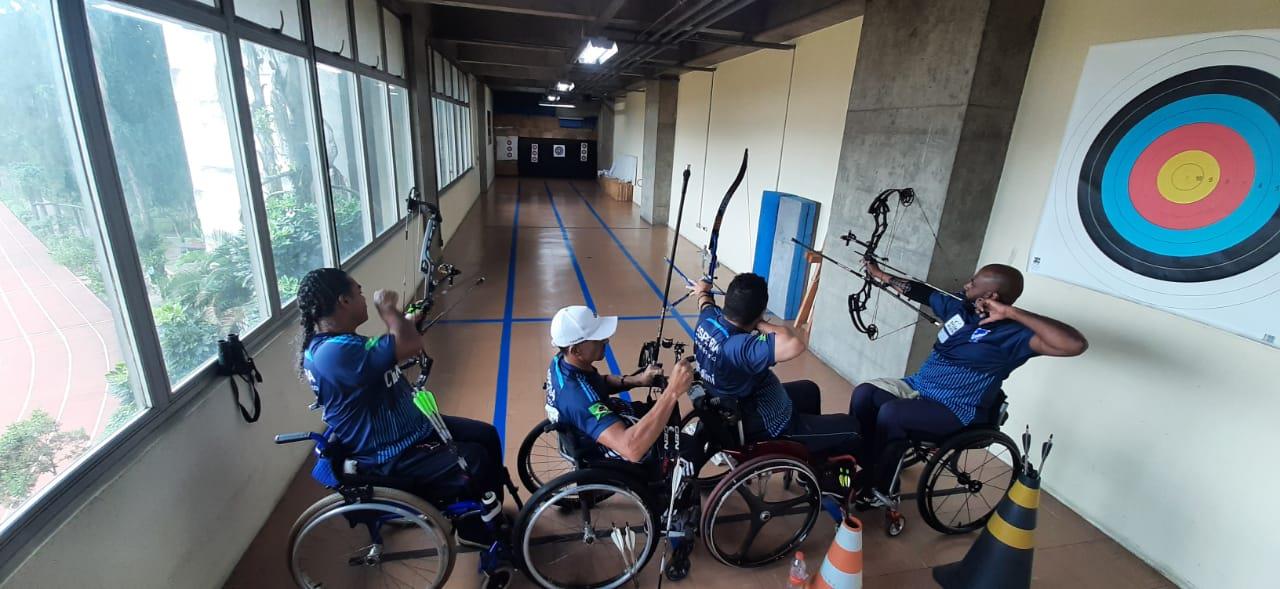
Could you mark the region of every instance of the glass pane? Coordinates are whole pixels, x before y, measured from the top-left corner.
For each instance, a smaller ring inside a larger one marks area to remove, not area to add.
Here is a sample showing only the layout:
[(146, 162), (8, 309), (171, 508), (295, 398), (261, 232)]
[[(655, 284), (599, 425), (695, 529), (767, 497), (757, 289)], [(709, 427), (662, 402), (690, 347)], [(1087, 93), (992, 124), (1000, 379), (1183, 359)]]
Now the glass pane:
[(372, 204), (372, 214), (374, 222), (374, 235), (380, 235), (397, 220), (396, 205), (397, 197), (391, 145), (390, 122), (388, 109), (387, 86), (384, 82), (361, 77), (361, 90), (363, 98), (363, 120), (366, 151), (369, 158), (370, 180), (373, 195)]
[(266, 314), (261, 277), (246, 228), (252, 226), (229, 87), (223, 40), (212, 32), (103, 1), (89, 3), (89, 23), (114, 151), (171, 383), (178, 383), (214, 357), (217, 338), (229, 332), (243, 333), (262, 322)]
[(444, 61), (441, 55), (433, 50), (431, 51), (432, 57), (432, 69), (434, 80), (433, 91), (440, 93), (444, 93)]
[(358, 49), (357, 53), (360, 63), (381, 68), (385, 67), (385, 62), (382, 58), (381, 46), (382, 38), (379, 22), (379, 10), (376, 0), (355, 0), (354, 8)]
[(404, 46), (403, 35), (399, 18), (391, 12), (383, 9), (383, 26), (385, 31), (387, 59), (387, 72), (397, 76), (404, 76)]
[(442, 188), (446, 183), (444, 165), (444, 151), (443, 130), (442, 126), (443, 118), (443, 100), (436, 98), (432, 98), (433, 108), (434, 153), (437, 181), (437, 188)]
[(355, 74), (319, 64), (318, 73), (328, 170), (332, 190), (333, 212), (340, 257), (344, 261), (372, 240), (368, 198), (365, 180), (365, 170), (358, 116), (356, 80)]
[[(414, 180), (415, 174), (413, 152), (409, 94), (408, 89), (390, 85), (390, 104), (396, 180), (396, 192), (400, 199), (404, 199), (415, 184)], [(404, 215), (404, 207), (400, 207), (400, 216)], [(403, 204), (403, 200), (399, 200), (397, 204)]]
[(347, 0), (311, 0), (310, 7), (315, 38), (314, 43), (316, 47), (350, 58), (353, 54), (353, 45), (350, 40)]
[(300, 13), (297, 0), (253, 0), (247, 1), (243, 0), (235, 4), (235, 11), (237, 16), (251, 21), (274, 30), (279, 30), (284, 34), (297, 39), (301, 39), (301, 28)]
[(0, 359), (7, 390), (0, 397), (0, 454), (5, 460), (0, 496), (0, 527), (26, 502), (67, 471), (80, 458), (143, 411), (147, 401), (125, 367), (125, 358), (132, 356), (114, 286), (107, 268), (101, 237), (64, 79), (50, 3), (27, 0), (0, 6), (0, 156)]
[(309, 72), (306, 59), (244, 41), (242, 45), (247, 92), (252, 117), (256, 157), (261, 180), (276, 275), (282, 305), (295, 298), (300, 279), (311, 270), (325, 265), (325, 248), (321, 233), (324, 198), (320, 153), (315, 137), (315, 122), (310, 93)]

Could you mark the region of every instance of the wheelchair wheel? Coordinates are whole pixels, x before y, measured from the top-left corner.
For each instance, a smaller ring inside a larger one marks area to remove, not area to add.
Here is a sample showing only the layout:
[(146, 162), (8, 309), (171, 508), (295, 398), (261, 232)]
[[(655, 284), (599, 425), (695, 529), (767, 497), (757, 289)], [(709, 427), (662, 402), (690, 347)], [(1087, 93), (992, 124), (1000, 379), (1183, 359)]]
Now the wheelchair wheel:
[[(627, 584), (652, 557), (660, 535), (650, 499), (643, 484), (621, 474), (602, 469), (585, 469), (563, 475), (546, 484), (531, 497), (519, 514), (514, 531), (515, 551), (527, 576), (543, 588), (578, 588), (611, 589)], [(555, 508), (570, 496), (580, 501), (580, 509), (569, 511)], [(627, 551), (627, 530), (635, 534), (634, 552)], [(620, 551), (612, 536), (618, 531), (624, 548)]]
[(983, 429), (963, 432), (947, 440), (930, 455), (920, 476), (917, 498), (918, 509), (928, 525), (945, 534), (958, 534), (970, 532), (983, 526), (1016, 478), (1016, 466), (1022, 461), (1015, 443), (1008, 436), (996, 430)]
[(522, 484), (530, 494), (534, 493), (546, 483), (575, 469), (573, 461), (561, 454), (558, 434), (550, 420), (544, 419), (526, 435), (519, 448), (517, 456), (517, 471)]
[(789, 555), (804, 541), (820, 515), (822, 493), (817, 478), (808, 465), (796, 459), (777, 455), (766, 455), (746, 461), (727, 474), (710, 494), (702, 517), (701, 530), (708, 551), (720, 562), (734, 567), (757, 567)]
[(369, 501), (350, 503), (340, 494), (334, 492), (317, 502), (301, 515), (291, 530), (288, 548), (290, 571), (297, 586), (305, 588), (383, 586), (443, 587), (453, 568), (456, 551), (450, 523), (439, 511), (422, 499), (401, 491), (374, 486)]

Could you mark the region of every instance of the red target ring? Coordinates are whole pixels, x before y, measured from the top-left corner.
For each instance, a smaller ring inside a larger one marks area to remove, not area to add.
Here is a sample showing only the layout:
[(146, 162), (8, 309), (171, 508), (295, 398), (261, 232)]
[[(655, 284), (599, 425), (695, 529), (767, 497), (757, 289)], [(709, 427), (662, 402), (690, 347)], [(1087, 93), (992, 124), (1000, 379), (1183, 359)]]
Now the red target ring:
[[(1223, 220), (1238, 208), (1248, 195), (1255, 177), (1255, 158), (1247, 142), (1240, 134), (1226, 126), (1214, 123), (1197, 123), (1176, 128), (1160, 136), (1141, 153), (1134, 164), (1129, 180), (1130, 199), (1138, 213), (1149, 222), (1168, 229), (1195, 229), (1208, 226)], [(1178, 203), (1160, 190), (1160, 173), (1170, 160), (1192, 150), (1208, 154), (1219, 168), (1219, 175), (1206, 177), (1199, 181), (1207, 183), (1208, 195), (1194, 202)]]

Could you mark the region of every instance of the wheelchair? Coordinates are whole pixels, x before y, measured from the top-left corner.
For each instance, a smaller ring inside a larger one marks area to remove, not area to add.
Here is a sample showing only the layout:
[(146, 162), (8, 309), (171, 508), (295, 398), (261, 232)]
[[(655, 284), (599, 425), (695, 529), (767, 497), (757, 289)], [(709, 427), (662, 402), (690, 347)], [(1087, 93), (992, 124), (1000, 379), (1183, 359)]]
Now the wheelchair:
[[(930, 527), (941, 533), (950, 535), (967, 533), (982, 528), (1015, 480), (1023, 458), (1014, 441), (998, 429), (1008, 420), (1008, 406), (1006, 394), (1000, 389), (989, 406), (979, 407), (979, 414), (987, 417), (983, 420), (945, 437), (930, 436), (919, 432), (909, 432), (906, 449), (896, 466), (889, 494), (874, 493), (884, 506), (885, 529), (889, 536), (898, 536), (906, 525), (900, 508), (903, 501), (915, 500), (920, 515)], [(915, 493), (901, 493), (905, 475), (917, 475)], [(925, 465), (918, 473), (909, 472), (917, 464)]]
[[(409, 486), (413, 481), (397, 477), (375, 476), (357, 473), (342, 447), (330, 436), (311, 431), (276, 435), (276, 444), (313, 441), (318, 459), (311, 473), (313, 478), (334, 492), (318, 500), (300, 515), (291, 529), (288, 544), (289, 570), (296, 584), (303, 588), (381, 586), (443, 587), (450, 576), (459, 550), (454, 524), (466, 518), (480, 518), (491, 532), (498, 534), (497, 519), (484, 518), (485, 505), (478, 501), (461, 499), (452, 501), (439, 508), (422, 498), (396, 488)], [(480, 570), (488, 575), (515, 573), (500, 567), (499, 555), (504, 548), (497, 542), (481, 550)]]
[[(675, 581), (688, 573), (688, 556), (698, 535), (713, 556), (722, 563), (737, 567), (757, 567), (790, 555), (807, 537), (825, 506), (837, 520), (843, 511), (825, 498), (817, 473), (810, 467), (802, 445), (792, 442), (768, 442), (750, 445), (750, 452), (734, 452), (733, 469), (716, 479), (713, 488), (695, 476), (693, 465), (681, 457), (680, 444), (697, 443), (696, 454), (711, 456), (723, 453), (718, 435), (735, 427), (723, 423), (699, 384), (694, 386), (695, 412), (681, 421), (674, 415), (655, 450), (655, 460), (640, 464), (600, 456), (597, 445), (550, 422), (534, 429), (525, 440), (545, 440), (544, 451), (567, 471), (539, 485), (521, 512), (514, 529), (514, 548), (522, 570), (540, 586), (610, 588), (624, 585), (637, 575), (655, 554), (659, 540), (666, 538), (670, 558), (664, 558), (662, 574)], [(853, 465), (851, 456), (828, 463)], [(700, 502), (700, 492), (710, 490), (706, 502)]]

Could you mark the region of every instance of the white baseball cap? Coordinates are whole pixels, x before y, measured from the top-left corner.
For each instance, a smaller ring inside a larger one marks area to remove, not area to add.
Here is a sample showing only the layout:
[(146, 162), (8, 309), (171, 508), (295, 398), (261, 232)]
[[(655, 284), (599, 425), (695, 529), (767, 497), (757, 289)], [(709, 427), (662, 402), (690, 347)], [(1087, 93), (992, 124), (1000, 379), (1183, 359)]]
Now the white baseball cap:
[(585, 306), (569, 306), (559, 310), (552, 319), (550, 332), (553, 344), (559, 347), (567, 347), (585, 341), (598, 341), (608, 339), (616, 330), (618, 320), (617, 316), (599, 317), (589, 308)]

